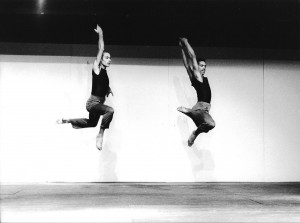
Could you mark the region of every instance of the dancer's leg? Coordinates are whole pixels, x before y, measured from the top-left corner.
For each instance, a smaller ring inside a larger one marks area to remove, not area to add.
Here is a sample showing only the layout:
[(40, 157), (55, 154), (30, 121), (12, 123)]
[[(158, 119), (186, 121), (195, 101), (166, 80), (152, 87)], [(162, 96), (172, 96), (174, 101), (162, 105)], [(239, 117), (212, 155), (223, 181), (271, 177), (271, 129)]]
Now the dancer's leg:
[(88, 119), (83, 118), (77, 119), (67, 119), (61, 118), (56, 121), (57, 124), (65, 124), (69, 123), (73, 125), (71, 126), (76, 129), (87, 127), (87, 125)]
[(64, 124), (69, 123), (71, 124), (73, 128), (77, 129), (82, 128), (92, 127), (96, 127), (98, 123), (100, 116), (100, 115), (97, 111), (93, 110), (92, 109), (89, 113), (89, 119), (84, 118), (70, 119), (61, 119), (57, 120), (57, 123), (60, 124)]
[(95, 127), (97, 126), (100, 116), (103, 115), (100, 130), (96, 138), (96, 147), (100, 150), (102, 150), (102, 146), (103, 142), (104, 134), (105, 129), (108, 129), (112, 120), (114, 114), (114, 110), (113, 108), (108, 106), (101, 103), (95, 105), (89, 109), (89, 119), (84, 118), (76, 119), (61, 119), (57, 120), (58, 125), (59, 124), (64, 124), (68, 123), (72, 124), (73, 129), (74, 128), (78, 128)]
[[(203, 120), (198, 118), (200, 117), (197, 116), (199, 116), (197, 111), (199, 110), (196, 110), (195, 112), (195, 110), (184, 107), (180, 106), (182, 107), (178, 107), (177, 110), (190, 117), (194, 122), (197, 127), (201, 122)], [(200, 115), (201, 117), (201, 114)]]
[(101, 151), (103, 146), (102, 147), (103, 143), (104, 133), (105, 129), (104, 128), (100, 128), (100, 130), (97, 136), (96, 137), (96, 145), (97, 149)]
[(180, 107), (178, 107), (177, 110), (187, 115), (193, 110), (182, 106)]
[(200, 109), (195, 110), (183, 107), (178, 107), (177, 110), (185, 114), (191, 118), (194, 122), (197, 127), (197, 129), (190, 134), (188, 141), (188, 146), (192, 146), (195, 140), (199, 134), (203, 132), (207, 132), (215, 127), (215, 123), (214, 121), (208, 112), (208, 111)]
[(92, 107), (91, 111), (96, 111), (98, 115), (99, 114), (103, 115), (100, 130), (96, 138), (96, 147), (100, 150), (102, 150), (102, 146), (103, 142), (104, 134), (105, 129), (109, 128), (110, 123), (112, 120), (114, 112), (114, 110), (113, 108), (103, 104), (98, 104)]
[(215, 122), (212, 118), (210, 114), (206, 111), (202, 110), (195, 110), (197, 111), (193, 111), (191, 115), (192, 116), (194, 121), (197, 126), (197, 130), (193, 131), (188, 140), (188, 145), (191, 146), (192, 146), (195, 140), (200, 133), (204, 132), (206, 133), (215, 127)]
[(198, 135), (203, 132), (207, 133), (209, 131), (215, 127), (215, 122), (209, 113), (205, 111), (201, 110), (200, 110), (198, 111), (197, 112), (197, 116), (196, 120), (197, 124), (197, 129), (195, 130), (195, 134)]
[[(193, 120), (197, 127), (197, 123), (200, 123), (200, 120), (197, 120), (200, 118), (197, 118), (197, 113), (191, 109), (183, 107), (184, 106), (178, 107), (177, 110), (183, 113), (188, 116)], [(188, 146), (192, 146), (194, 142), (195, 138), (196, 140), (197, 135), (195, 135), (195, 131), (193, 131), (191, 135), (189, 137), (188, 142)]]

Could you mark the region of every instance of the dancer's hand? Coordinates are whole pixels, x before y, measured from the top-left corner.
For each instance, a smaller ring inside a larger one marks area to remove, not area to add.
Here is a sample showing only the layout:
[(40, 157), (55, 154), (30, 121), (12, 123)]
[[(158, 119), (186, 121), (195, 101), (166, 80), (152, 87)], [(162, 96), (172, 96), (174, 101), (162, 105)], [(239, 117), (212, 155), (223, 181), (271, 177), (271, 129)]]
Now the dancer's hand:
[(106, 96), (107, 97), (108, 97), (110, 93), (113, 97), (113, 92), (111, 91), (107, 93)]
[(97, 25), (96, 29), (94, 29), (96, 33), (100, 34), (101, 32), (102, 34), (102, 29), (101, 28), (97, 23)]
[(182, 43), (183, 42), (187, 42), (188, 41), (187, 38), (183, 37), (179, 37), (180, 42)]
[(182, 47), (182, 42), (180, 38), (179, 41), (179, 46)]
[(187, 39), (183, 37), (179, 37), (179, 46), (182, 47), (183, 45), (184, 39)]

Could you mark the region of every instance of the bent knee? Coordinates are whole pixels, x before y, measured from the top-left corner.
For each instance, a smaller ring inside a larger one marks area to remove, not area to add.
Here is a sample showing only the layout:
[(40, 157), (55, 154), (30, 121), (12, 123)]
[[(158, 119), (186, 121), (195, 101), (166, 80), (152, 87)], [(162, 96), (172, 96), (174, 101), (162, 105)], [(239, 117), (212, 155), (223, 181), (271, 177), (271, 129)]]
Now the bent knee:
[(206, 133), (214, 128), (215, 128), (216, 125), (214, 121), (209, 121), (211, 122), (206, 123), (206, 132), (205, 130)]
[(90, 127), (96, 127), (98, 123), (90, 123)]
[(107, 111), (109, 113), (113, 114), (114, 113), (114, 109), (111, 107), (109, 107)]
[(215, 121), (213, 121), (209, 124), (211, 129), (215, 128), (216, 124)]

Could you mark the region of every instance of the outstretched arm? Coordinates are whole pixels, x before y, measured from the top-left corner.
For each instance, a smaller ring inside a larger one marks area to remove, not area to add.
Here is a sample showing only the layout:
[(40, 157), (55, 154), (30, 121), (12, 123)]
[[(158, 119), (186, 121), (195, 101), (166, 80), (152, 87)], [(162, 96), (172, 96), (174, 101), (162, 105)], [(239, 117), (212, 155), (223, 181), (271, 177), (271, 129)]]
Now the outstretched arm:
[(201, 78), (200, 82), (201, 81), (202, 82), (202, 77), (199, 72), (198, 67), (197, 58), (196, 60), (196, 55), (193, 49), (188, 42), (189, 41), (185, 38), (180, 38), (180, 40), (179, 45), (180, 45), (182, 49), (183, 61), (188, 73), (190, 78), (196, 77)]
[(97, 56), (95, 60), (93, 65), (93, 69), (96, 74), (99, 74), (100, 72), (100, 67), (99, 67), (102, 57), (102, 56), (104, 49), (104, 45), (103, 32), (100, 26), (98, 24), (96, 28), (97, 29), (94, 29), (97, 34), (98, 32), (99, 37), (98, 44), (98, 51)]

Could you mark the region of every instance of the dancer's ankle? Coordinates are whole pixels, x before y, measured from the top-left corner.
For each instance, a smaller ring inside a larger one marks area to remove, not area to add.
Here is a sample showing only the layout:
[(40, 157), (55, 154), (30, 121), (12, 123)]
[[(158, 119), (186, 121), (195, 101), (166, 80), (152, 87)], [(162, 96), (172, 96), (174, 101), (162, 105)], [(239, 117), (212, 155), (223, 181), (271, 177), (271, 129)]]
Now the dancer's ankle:
[(63, 118), (59, 119), (55, 122), (58, 124), (63, 124), (70, 123), (68, 119), (64, 119)]
[(189, 137), (188, 142), (188, 146), (191, 147), (194, 143), (195, 140), (197, 136), (195, 131), (193, 131)]
[(181, 106), (177, 108), (178, 111), (186, 114), (187, 113), (189, 112), (189, 109), (182, 106)]

